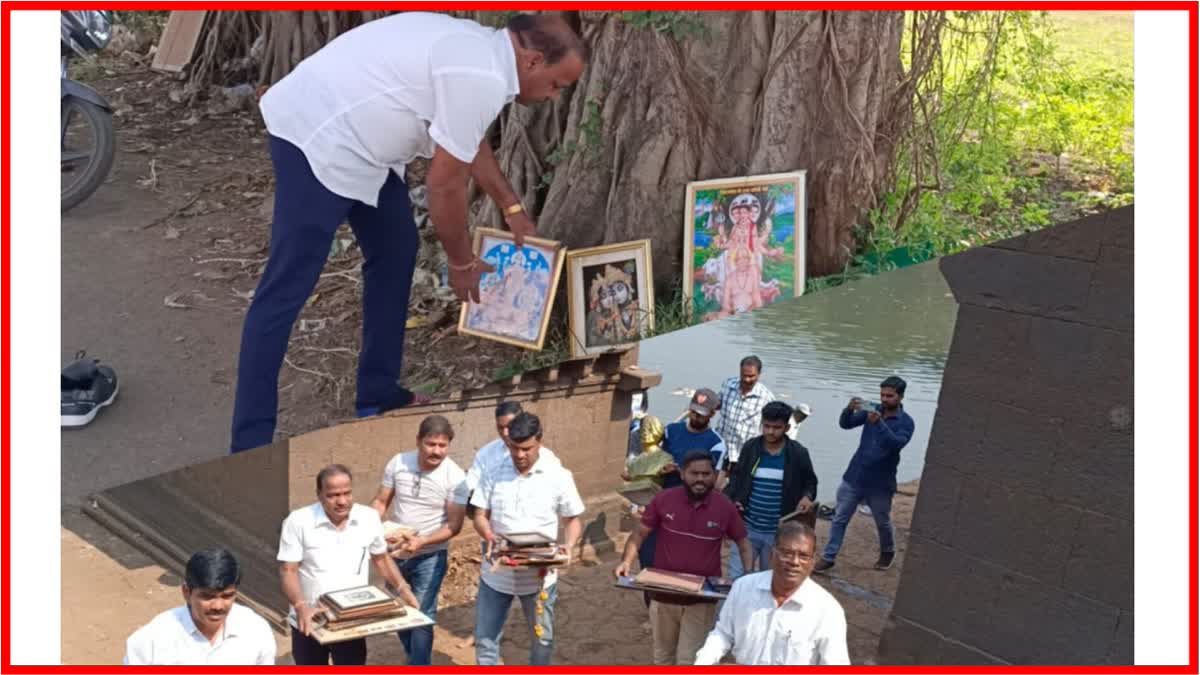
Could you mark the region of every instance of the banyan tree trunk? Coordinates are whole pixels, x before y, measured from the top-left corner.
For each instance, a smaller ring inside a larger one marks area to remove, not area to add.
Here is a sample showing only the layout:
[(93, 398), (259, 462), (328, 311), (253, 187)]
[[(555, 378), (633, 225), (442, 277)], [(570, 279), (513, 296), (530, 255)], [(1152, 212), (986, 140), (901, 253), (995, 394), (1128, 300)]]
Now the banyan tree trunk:
[[(853, 253), (852, 231), (890, 179), (898, 130), (908, 123), (908, 102), (893, 98), (905, 94), (899, 58), (903, 17), (899, 12), (706, 12), (701, 14), (708, 35), (679, 40), (649, 28), (638, 28), (612, 12), (580, 12), (582, 33), (594, 50), (591, 63), (573, 90), (557, 105), (532, 108), (515, 106), (501, 119), (499, 158), (515, 189), (538, 216), (539, 233), (575, 248), (646, 237), (652, 239), (657, 282), (678, 285), (682, 268), (685, 187), (688, 181), (805, 169), (808, 173), (808, 268), (813, 277), (839, 271)], [(497, 209), (480, 194), (476, 203), (478, 221), (499, 224)], [(547, 156), (560, 161), (551, 167)]]
[[(703, 12), (685, 35), (633, 25), (624, 12), (584, 11), (567, 13), (592, 48), (593, 56), (580, 81), (555, 104), (528, 108), (515, 104), (503, 113), (494, 131), (501, 167), (538, 221), (539, 233), (575, 248), (640, 238), (652, 239), (656, 279), (664, 290), (681, 282), (685, 188), (688, 181), (807, 169), (808, 271), (813, 277), (839, 271), (854, 252), (852, 229), (890, 186), (898, 139), (909, 123), (913, 74), (902, 72), (900, 56), (903, 15), (899, 12), (806, 11), (796, 12)], [(274, 83), (305, 57), (344, 31), (386, 12), (306, 11), (261, 13), (262, 35), (255, 48), (260, 83)], [(472, 206), (476, 224), (500, 225), (499, 211), (477, 189)], [(478, 19), (496, 21), (495, 12), (479, 13)]]

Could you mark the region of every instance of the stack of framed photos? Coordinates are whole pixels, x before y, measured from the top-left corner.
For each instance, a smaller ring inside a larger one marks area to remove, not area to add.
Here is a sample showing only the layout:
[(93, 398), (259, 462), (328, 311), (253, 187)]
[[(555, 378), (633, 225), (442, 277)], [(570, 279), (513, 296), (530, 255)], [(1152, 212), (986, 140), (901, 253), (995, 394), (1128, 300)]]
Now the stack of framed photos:
[(407, 610), (399, 600), (373, 584), (324, 593), (318, 600), (325, 610), (324, 614), (325, 618), (321, 625), (327, 630), (335, 631), (381, 620), (404, 616)]

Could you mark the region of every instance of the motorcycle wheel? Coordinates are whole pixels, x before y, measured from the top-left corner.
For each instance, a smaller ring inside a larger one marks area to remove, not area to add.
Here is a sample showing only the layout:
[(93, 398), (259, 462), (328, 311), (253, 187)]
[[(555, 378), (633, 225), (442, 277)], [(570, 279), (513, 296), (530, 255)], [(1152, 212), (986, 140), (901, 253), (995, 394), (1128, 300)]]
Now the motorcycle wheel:
[[(99, 188), (110, 172), (115, 157), (115, 136), (111, 114), (99, 106), (75, 97), (68, 97), (62, 101), (62, 125), (61, 176), (62, 180), (61, 211), (66, 212), (86, 199)], [(93, 144), (89, 150), (67, 149), (67, 136), (70, 123), (76, 115), (80, 116), (89, 129)]]

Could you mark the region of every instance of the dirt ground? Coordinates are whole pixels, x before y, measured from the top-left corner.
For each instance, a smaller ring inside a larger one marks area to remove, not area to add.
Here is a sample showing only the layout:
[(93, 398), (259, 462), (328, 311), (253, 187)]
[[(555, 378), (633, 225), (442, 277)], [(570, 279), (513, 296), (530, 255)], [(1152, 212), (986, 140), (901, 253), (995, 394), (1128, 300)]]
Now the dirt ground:
[[(65, 512), (62, 545), (62, 664), (67, 665), (115, 664), (123, 657), (124, 639), (156, 614), (181, 603), (180, 579), (80, 512)], [(614, 589), (611, 571), (619, 560), (616, 552), (598, 559), (586, 557), (560, 574), (554, 663), (560, 665), (649, 665), (652, 661), (648, 615), (639, 593)], [(847, 615), (850, 656), (854, 664), (872, 664), (905, 559), (909, 526), (917, 485), (903, 485), (894, 502), (893, 517), (897, 532), (898, 562), (885, 573), (871, 568), (878, 551), (873, 520), (858, 514), (851, 522), (843, 549), (832, 575), (813, 577), (839, 599)], [(455, 554), (443, 588), (434, 645), (434, 665), (471, 665), (475, 663), (471, 637), (474, 627), (474, 599), (478, 581), (478, 563), (467, 555)], [(502, 658), (509, 665), (527, 664), (529, 639), (519, 607), (514, 602), (502, 643)], [(392, 635), (369, 637), (369, 664), (402, 664), (406, 660), (398, 640)], [(289, 638), (277, 634), (278, 664), (291, 664)], [(819, 544), (827, 539), (830, 522), (821, 519), (817, 528)]]

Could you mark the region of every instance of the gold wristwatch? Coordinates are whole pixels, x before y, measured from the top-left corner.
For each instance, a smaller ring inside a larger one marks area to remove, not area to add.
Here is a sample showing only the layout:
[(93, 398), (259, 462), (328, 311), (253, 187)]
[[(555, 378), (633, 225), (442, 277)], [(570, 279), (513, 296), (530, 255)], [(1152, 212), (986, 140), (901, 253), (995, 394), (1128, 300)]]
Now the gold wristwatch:
[(506, 217), (511, 216), (524, 211), (523, 203), (518, 202), (503, 209), (503, 213)]

